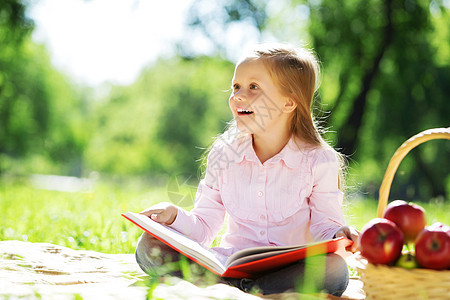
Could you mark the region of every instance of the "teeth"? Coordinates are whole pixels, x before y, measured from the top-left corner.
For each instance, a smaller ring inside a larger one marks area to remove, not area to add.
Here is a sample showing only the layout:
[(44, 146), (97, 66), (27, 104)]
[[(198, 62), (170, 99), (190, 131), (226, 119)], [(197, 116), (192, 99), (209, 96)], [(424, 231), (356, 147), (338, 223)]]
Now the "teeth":
[(244, 109), (238, 108), (237, 111), (239, 113), (246, 113), (249, 114), (254, 112)]

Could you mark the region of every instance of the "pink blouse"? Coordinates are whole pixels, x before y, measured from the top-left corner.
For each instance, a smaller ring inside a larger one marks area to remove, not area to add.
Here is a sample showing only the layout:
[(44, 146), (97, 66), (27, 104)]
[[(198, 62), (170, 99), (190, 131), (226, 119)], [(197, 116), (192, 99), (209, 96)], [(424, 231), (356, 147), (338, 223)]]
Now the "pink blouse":
[(228, 213), (227, 229), (221, 240), (220, 247), (229, 255), (238, 250), (251, 247), (274, 245), (289, 245), (302, 244), (316, 240), (330, 239), (344, 223), (342, 208), (343, 193), (338, 189), (338, 160), (334, 151), (326, 148), (309, 148), (291, 140), (278, 154), (261, 164), (253, 149), (251, 136), (247, 135), (228, 142), (224, 140), (216, 142), (208, 157), (205, 177), (200, 183), (197, 191), (194, 210), (186, 211), (180, 208), (172, 227), (189, 237), (207, 246), (212, 242), (222, 227), (226, 213)]

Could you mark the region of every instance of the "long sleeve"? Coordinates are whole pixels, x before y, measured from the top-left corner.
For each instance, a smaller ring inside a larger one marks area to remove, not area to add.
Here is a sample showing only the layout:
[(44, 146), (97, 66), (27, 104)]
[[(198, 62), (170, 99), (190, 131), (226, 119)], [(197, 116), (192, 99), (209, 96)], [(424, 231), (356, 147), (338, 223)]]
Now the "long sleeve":
[(220, 230), (223, 224), (225, 215), (225, 211), (220, 194), (217, 183), (219, 172), (220, 170), (214, 166), (214, 148), (208, 156), (207, 167), (205, 178), (200, 181), (195, 198), (195, 206), (193, 210), (189, 211), (179, 208), (177, 216), (174, 222), (171, 226), (172, 227), (190, 238), (206, 246), (209, 246)]
[(310, 198), (311, 219), (310, 232), (314, 240), (318, 240), (331, 239), (339, 228), (345, 223), (342, 211), (343, 193), (338, 187), (338, 177), (339, 167), (337, 158), (334, 152), (330, 150), (322, 150), (318, 156), (312, 167), (313, 185), (312, 192)]

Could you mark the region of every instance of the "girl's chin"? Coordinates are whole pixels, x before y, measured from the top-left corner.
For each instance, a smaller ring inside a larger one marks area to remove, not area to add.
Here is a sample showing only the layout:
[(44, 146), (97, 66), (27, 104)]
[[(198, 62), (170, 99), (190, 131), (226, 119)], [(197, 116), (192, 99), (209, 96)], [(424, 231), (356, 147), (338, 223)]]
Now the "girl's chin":
[(263, 130), (262, 129), (256, 126), (258, 128), (254, 128), (255, 126), (255, 124), (248, 124), (237, 122), (237, 127), (240, 132), (246, 134), (254, 134), (259, 133)]
[(240, 121), (237, 121), (237, 127), (240, 132), (245, 133), (252, 133), (251, 127), (247, 124), (244, 123)]

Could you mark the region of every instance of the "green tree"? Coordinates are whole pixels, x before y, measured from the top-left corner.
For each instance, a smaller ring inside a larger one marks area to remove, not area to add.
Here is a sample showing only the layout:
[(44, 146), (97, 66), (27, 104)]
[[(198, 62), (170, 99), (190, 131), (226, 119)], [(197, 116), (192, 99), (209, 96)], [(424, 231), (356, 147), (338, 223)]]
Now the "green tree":
[(81, 119), (87, 112), (87, 100), (83, 93), (76, 94), (73, 86), (66, 77), (56, 70), (51, 64), (46, 48), (31, 41), (31, 33), (33, 29), (33, 22), (25, 16), (26, 6), (22, 1), (7, 0), (0, 3), (0, 173), (7, 170), (17, 172), (52, 172), (81, 175), (81, 159), (88, 136), (87, 123)]
[[(373, 161), (369, 166), (374, 166), (376, 161), (387, 161), (399, 145), (412, 135), (428, 128), (448, 126), (448, 116), (450, 112), (447, 98), (450, 69), (450, 57), (445, 58), (447, 62), (438, 60), (436, 54), (442, 43), (434, 44), (433, 40), (439, 28), (433, 25), (433, 19), (448, 19), (448, 10), (436, 2), (434, 16), (429, 1), (405, 1), (385, 0), (383, 1), (348, 1), (341, 3), (334, 1), (322, 1), (320, 5), (308, 3), (311, 12), (309, 30), (315, 47), (323, 59), (326, 73), (330, 69), (337, 74), (326, 74), (325, 90), (329, 81), (336, 80), (331, 86), (336, 90), (323, 93), (322, 101), (330, 106), (333, 113), (328, 121), (337, 127), (337, 147), (348, 155), (356, 154), (355, 158), (363, 163)], [(435, 149), (435, 163), (430, 157), (426, 158), (429, 162), (425, 163), (425, 153), (420, 153), (420, 149), (411, 153), (413, 160), (408, 160), (408, 175), (403, 178), (402, 190), (412, 183), (420, 190), (429, 189), (422, 196), (431, 195), (436, 196), (445, 194), (446, 170), (437, 166), (448, 163), (445, 144), (439, 144), (439, 148)], [(371, 173), (369, 169), (363, 167), (361, 171)], [(418, 193), (411, 193), (411, 197), (417, 197)], [(379, 179), (378, 175), (367, 180)]]
[[(24, 115), (31, 115), (38, 116), (46, 114), (46, 103), (37, 103), (31, 107), (27, 104), (31, 100), (30, 98), (18, 97), (18, 89), (25, 87), (21, 85), (24, 55), (23, 46), (24, 41), (28, 37), (33, 28), (33, 24), (31, 20), (27, 19), (25, 15), (25, 7), (20, 1), (8, 0), (1, 2), (0, 7), (0, 116), (0, 154), (17, 152), (21, 153), (25, 152), (27, 139), (23, 139), (22, 136), (28, 133), (29, 124), (25, 122), (20, 122)], [(44, 118), (36, 119), (36, 125), (41, 130), (45, 130), (47, 125)]]
[(231, 116), (228, 111), (227, 104), (228, 94), (224, 91), (229, 89), (233, 68), (231, 63), (216, 58), (200, 57), (191, 60), (177, 57), (170, 59), (160, 60), (146, 68), (133, 85), (122, 87), (113, 87), (109, 95), (96, 109), (97, 118), (95, 134), (86, 153), (86, 159), (91, 168), (105, 173), (127, 175), (145, 175), (163, 173), (173, 175), (177, 173), (186, 173), (195, 174), (198, 169), (198, 160), (204, 150), (212, 141), (212, 137), (220, 133)]

